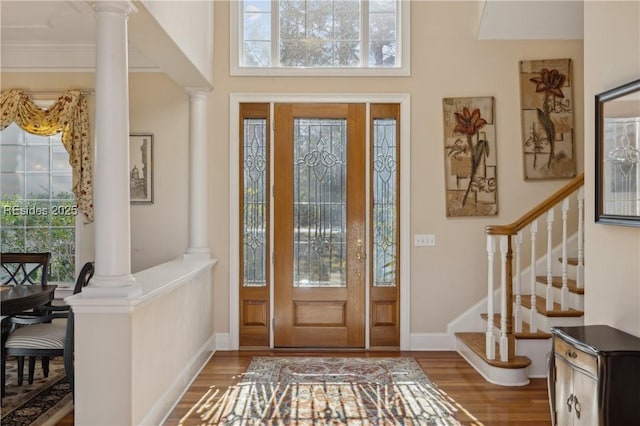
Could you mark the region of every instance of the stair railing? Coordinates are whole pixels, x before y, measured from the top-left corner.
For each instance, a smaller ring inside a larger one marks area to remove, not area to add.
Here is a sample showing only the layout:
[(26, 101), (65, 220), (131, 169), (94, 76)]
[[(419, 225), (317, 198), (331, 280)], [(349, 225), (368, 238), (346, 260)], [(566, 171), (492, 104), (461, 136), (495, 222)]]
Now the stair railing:
[[(529, 270), (530, 274), (530, 313), (529, 322), (530, 332), (536, 332), (538, 328), (537, 314), (538, 310), (536, 294), (536, 272), (538, 229), (538, 221), (543, 219), (546, 223), (547, 238), (546, 261), (546, 305), (540, 309), (552, 311), (555, 305), (553, 289), (554, 209), (559, 206), (562, 220), (561, 253), (562, 264), (560, 309), (566, 311), (569, 307), (567, 234), (572, 202), (575, 198), (577, 221), (577, 247), (576, 286), (583, 289), (584, 263), (583, 233), (584, 217), (584, 174), (580, 174), (566, 185), (510, 225), (486, 225), (488, 266), (487, 287), (488, 293), (486, 343), (486, 356), (493, 361), (496, 357), (495, 345), (498, 341), (500, 361), (506, 362), (515, 358), (515, 332), (521, 332), (523, 327), (522, 308), (522, 294), (521, 248), (528, 234), (531, 254)], [(501, 292), (500, 307), (499, 336), (494, 336), (495, 317), (493, 297), (495, 276), (494, 269), (495, 257), (500, 258), (500, 274), (499, 279)], [(515, 245), (515, 271), (513, 267), (513, 256)], [(495, 249), (499, 249), (499, 256), (495, 256)]]

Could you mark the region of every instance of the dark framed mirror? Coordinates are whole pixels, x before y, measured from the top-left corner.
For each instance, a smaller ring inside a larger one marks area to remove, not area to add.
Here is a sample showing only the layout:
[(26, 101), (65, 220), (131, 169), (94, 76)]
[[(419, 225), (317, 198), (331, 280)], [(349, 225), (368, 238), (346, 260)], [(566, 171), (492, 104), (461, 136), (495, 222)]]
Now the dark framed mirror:
[(596, 222), (620, 225), (640, 227), (640, 79), (596, 95), (595, 100), (595, 132), (596, 186), (595, 190)]

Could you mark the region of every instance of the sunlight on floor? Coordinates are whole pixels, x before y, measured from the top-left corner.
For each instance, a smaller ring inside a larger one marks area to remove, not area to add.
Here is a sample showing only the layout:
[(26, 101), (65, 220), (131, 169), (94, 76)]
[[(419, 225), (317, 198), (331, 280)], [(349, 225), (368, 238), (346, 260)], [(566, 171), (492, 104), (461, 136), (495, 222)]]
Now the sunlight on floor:
[(326, 382), (274, 383), (258, 383), (247, 379), (223, 391), (212, 386), (194, 405), (178, 424), (192, 423), (195, 418), (203, 425), (312, 425), (319, 420), (324, 424), (341, 425), (459, 425), (455, 413), (462, 413), (470, 418), (473, 426), (483, 426), (478, 420), (452, 398), (434, 386), (408, 381), (396, 381), (391, 385), (375, 383)]

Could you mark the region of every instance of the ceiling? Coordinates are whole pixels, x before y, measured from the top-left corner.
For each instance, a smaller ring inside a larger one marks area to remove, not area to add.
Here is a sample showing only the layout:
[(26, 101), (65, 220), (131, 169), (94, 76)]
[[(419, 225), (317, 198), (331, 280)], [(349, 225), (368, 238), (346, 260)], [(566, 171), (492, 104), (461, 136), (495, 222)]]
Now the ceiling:
[[(0, 18), (1, 62), (3, 70), (48, 69), (75, 70), (93, 70), (95, 66), (95, 44), (96, 22), (95, 12), (89, 3), (84, 1), (13, 1), (1, 0), (0, 5)], [(129, 50), (129, 63), (131, 69), (158, 69), (134, 44), (130, 43)]]
[(495, 0), (485, 0), (482, 4), (477, 33), (477, 38), (481, 40), (574, 40), (583, 38), (583, 0), (517, 0), (513, 1)]
[[(63, 70), (93, 70), (95, 66), (95, 34), (96, 20), (94, 11), (89, 3), (81, 0), (63, 1), (15, 1), (1, 0), (0, 5), (0, 32), (1, 48), (0, 63), (3, 70), (29, 70), (40, 69)], [(486, 0), (480, 3), (477, 38), (485, 40), (552, 39), (582, 39), (582, 1), (528, 1), (524, 0), (514, 1)], [(156, 70), (160, 68), (150, 58), (155, 56), (149, 53), (149, 43), (141, 48), (136, 45), (135, 37), (129, 36), (129, 65), (131, 70)], [(135, 33), (136, 17), (129, 20), (129, 34)]]

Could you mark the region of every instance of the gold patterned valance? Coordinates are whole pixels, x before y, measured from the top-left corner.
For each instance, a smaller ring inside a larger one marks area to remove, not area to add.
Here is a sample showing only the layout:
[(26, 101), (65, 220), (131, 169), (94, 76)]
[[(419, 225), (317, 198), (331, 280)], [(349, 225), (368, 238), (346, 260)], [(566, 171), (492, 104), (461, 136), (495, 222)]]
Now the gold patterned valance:
[(24, 91), (17, 89), (1, 91), (1, 105), (0, 130), (4, 129), (13, 122), (29, 133), (42, 136), (49, 136), (62, 132), (62, 142), (69, 155), (69, 161), (73, 171), (73, 191), (76, 197), (79, 210), (83, 212), (88, 222), (93, 221), (93, 192), (92, 159), (89, 137), (89, 121), (86, 97), (78, 90), (70, 90), (61, 95), (56, 102), (47, 109), (43, 109), (36, 105)]

